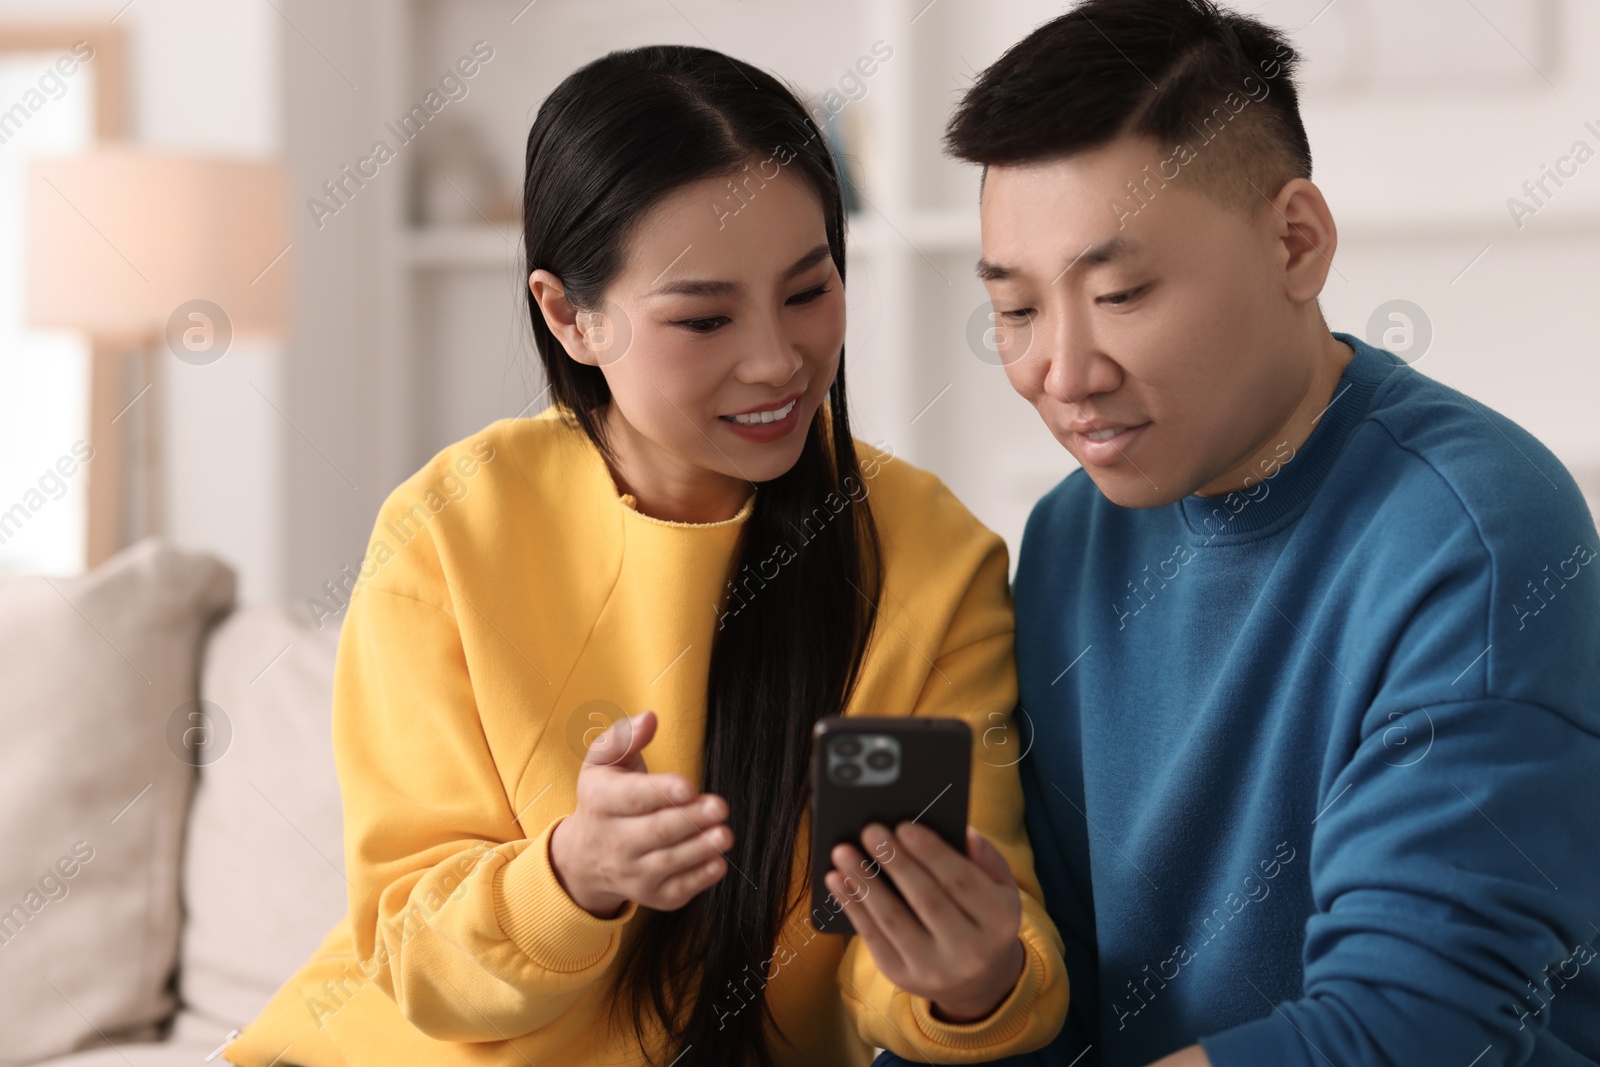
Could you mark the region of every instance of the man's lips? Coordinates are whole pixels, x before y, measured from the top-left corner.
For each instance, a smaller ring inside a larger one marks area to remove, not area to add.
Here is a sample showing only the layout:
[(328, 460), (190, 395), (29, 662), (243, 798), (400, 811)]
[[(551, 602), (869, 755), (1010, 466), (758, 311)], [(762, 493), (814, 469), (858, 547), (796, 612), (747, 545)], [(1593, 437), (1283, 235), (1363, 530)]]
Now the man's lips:
[(1096, 417), (1080, 418), (1067, 422), (1062, 428), (1062, 432), (1070, 434), (1078, 434), (1087, 436), (1102, 431), (1120, 431), (1144, 425), (1149, 420), (1118, 420)]
[(1082, 464), (1107, 467), (1123, 460), (1127, 449), (1137, 442), (1151, 424), (1147, 421), (1140, 423), (1074, 423), (1065, 428), (1067, 439)]

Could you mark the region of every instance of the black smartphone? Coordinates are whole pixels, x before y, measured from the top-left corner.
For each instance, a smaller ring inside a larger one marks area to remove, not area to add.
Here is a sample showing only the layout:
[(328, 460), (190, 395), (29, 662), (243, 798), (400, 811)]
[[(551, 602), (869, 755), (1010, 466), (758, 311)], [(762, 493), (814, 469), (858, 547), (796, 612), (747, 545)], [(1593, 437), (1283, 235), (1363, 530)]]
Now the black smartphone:
[(914, 821), (937, 832), (950, 846), (965, 856), (971, 763), (972, 739), (970, 727), (960, 719), (905, 717), (826, 717), (813, 728), (811, 832), (812, 925), (820, 933), (851, 933), (854, 929), (823, 881), (833, 866), (829, 853), (840, 843), (850, 843), (865, 856), (861, 869), (849, 872), (862, 893), (881, 892), (898, 893), (880, 864), (891, 857), (872, 855), (859, 838), (866, 825), (877, 821), (892, 830), (900, 821)]

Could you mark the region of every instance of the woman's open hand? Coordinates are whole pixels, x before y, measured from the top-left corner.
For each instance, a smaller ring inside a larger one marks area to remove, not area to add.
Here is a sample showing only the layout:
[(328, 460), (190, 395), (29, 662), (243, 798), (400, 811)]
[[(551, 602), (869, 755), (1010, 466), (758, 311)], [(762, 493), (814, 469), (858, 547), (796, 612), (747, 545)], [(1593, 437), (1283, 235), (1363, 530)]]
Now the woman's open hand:
[[(829, 854), (835, 867), (824, 880), (881, 970), (897, 987), (932, 1001), (938, 1017), (957, 1023), (975, 1021), (991, 1013), (1014, 987), (1024, 968), (1026, 951), (1019, 938), (1022, 899), (1009, 867), (996, 848), (974, 828), (967, 827), (967, 856), (954, 850), (929, 828), (903, 821), (892, 834), (881, 824), (869, 824), (860, 839), (877, 859), (869, 862), (853, 845), (841, 844)], [(887, 872), (906, 902), (872, 886), (878, 867)]]
[(573, 900), (586, 911), (603, 918), (613, 917), (629, 899), (656, 910), (676, 910), (726, 874), (727, 862), (722, 855), (732, 844), (732, 830), (725, 825), (727, 802), (713, 794), (696, 794), (693, 785), (681, 775), (648, 773), (641, 751), (654, 735), (658, 721), (653, 710), (615, 721), (589, 748), (577, 782), (577, 811), (559, 822), (549, 841), (550, 859), (557, 878)]

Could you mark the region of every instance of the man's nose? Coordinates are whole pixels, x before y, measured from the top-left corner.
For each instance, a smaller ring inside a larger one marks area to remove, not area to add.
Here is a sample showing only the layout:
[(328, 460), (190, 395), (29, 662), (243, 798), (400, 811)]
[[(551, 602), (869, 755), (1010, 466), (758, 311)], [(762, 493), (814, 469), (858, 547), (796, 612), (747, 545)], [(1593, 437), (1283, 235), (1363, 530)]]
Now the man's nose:
[(1100, 350), (1092, 331), (1084, 323), (1072, 321), (1069, 316), (1057, 316), (1055, 328), (1043, 332), (1032, 340), (1047, 367), (1043, 382), (1043, 390), (1050, 398), (1066, 404), (1077, 405), (1092, 395), (1114, 388), (1116, 383), (1113, 365)]

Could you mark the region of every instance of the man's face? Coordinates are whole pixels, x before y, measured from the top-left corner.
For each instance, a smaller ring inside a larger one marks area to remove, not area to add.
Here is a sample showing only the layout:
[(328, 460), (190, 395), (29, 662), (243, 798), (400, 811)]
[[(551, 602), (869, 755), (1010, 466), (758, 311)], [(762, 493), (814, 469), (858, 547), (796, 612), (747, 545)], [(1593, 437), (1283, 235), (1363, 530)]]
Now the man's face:
[[(1194, 187), (1195, 175), (1185, 167), (1163, 187), (1144, 172), (1170, 156), (1148, 140), (1125, 137), (1103, 148), (1048, 162), (988, 168), (982, 198), (982, 273), (993, 304), (999, 352), (1014, 390), (1033, 404), (1046, 424), (1111, 501), (1127, 507), (1156, 507), (1205, 489), (1262, 450), (1307, 393), (1312, 367), (1294, 354), (1305, 336), (1298, 306), (1285, 292), (1288, 252), (1277, 236), (1277, 211), (1265, 202), (1254, 220), (1226, 209)], [(1144, 205), (1127, 188), (1130, 181), (1141, 189)]]

